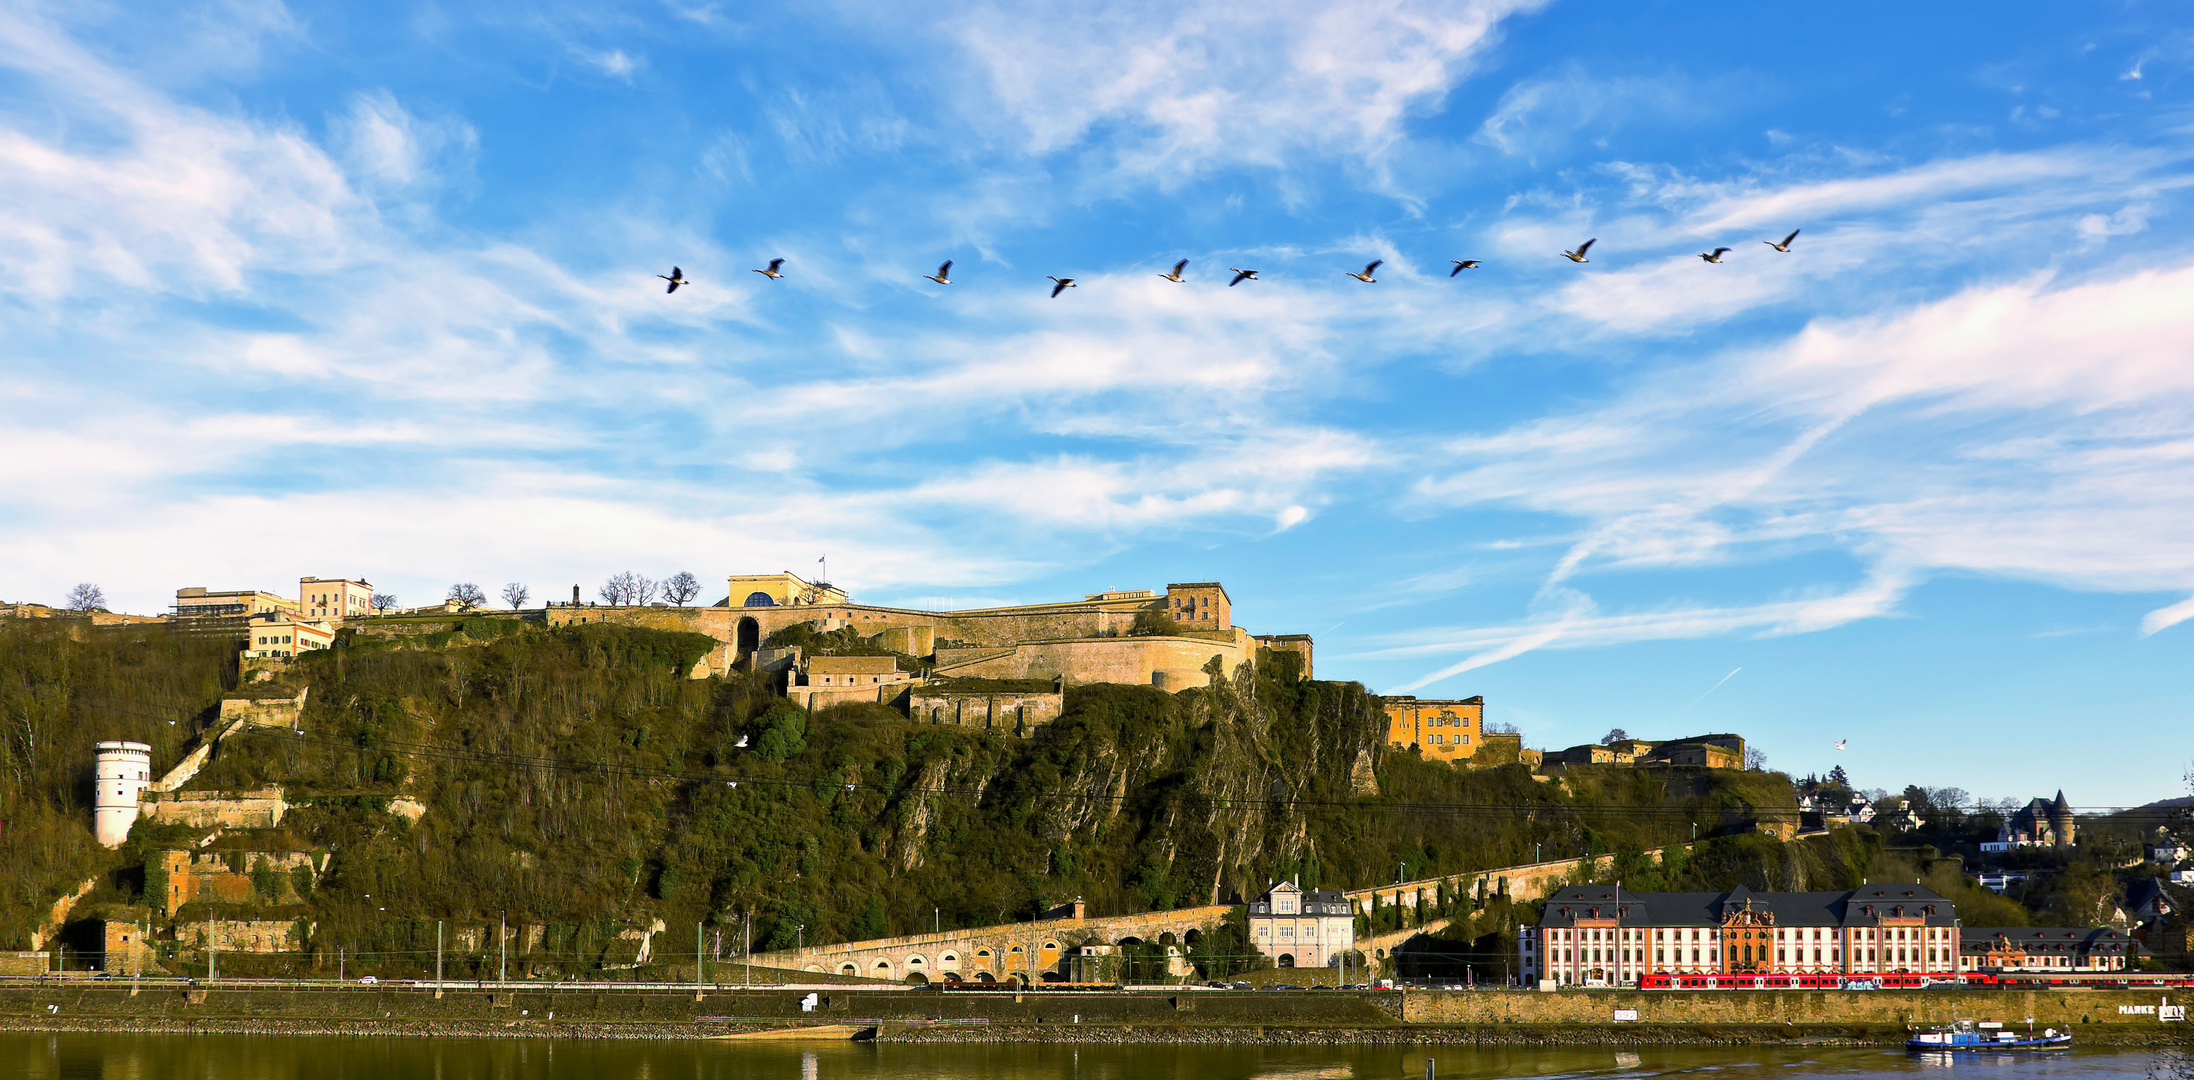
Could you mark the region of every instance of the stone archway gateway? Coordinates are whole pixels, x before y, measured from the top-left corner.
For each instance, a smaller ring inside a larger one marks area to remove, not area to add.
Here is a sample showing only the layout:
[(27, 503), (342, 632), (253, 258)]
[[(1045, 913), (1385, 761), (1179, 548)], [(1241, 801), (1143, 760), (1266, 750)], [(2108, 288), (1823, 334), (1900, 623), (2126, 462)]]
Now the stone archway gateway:
[(758, 650), (760, 643), (760, 629), (758, 621), (749, 615), (739, 619), (736, 630), (736, 653), (741, 657), (749, 655)]

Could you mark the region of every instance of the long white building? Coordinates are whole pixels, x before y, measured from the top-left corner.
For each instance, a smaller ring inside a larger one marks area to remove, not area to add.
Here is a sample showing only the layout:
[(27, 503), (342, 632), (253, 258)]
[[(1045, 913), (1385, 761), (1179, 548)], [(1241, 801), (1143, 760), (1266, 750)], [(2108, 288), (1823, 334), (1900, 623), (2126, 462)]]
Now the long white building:
[(1526, 983), (1549, 978), (1562, 985), (1634, 985), (1647, 974), (1842, 973), (1955, 973), (1961, 970), (1959, 922), (1952, 902), (1918, 883), (1890, 883), (1832, 892), (1756, 892), (1744, 888), (1718, 893), (1634, 893), (1615, 886), (1566, 887), (1547, 900), (1538, 924), (1525, 930), (1520, 943), (1521, 967)]

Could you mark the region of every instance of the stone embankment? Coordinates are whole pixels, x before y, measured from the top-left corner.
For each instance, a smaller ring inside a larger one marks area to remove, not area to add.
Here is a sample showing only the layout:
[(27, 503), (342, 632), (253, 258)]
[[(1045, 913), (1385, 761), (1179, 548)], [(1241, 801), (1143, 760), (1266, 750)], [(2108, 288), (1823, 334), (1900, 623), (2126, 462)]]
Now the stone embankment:
[(740, 991), (511, 988), (434, 991), (411, 987), (279, 989), (189, 987), (173, 984), (72, 983), (0, 986), (0, 1030), (667, 1039), (712, 1038), (814, 1025), (888, 1042), (971, 1042), (1614, 1045), (1787, 1043), (1895, 1044), (1910, 1026), (1973, 1016), (2068, 1029), (2085, 1044), (2148, 1045), (2194, 1043), (2194, 1025), (2159, 1023), (2158, 1007), (2170, 994), (2130, 991), (1773, 992), (1705, 994), (1593, 992), (1230, 992), (1177, 989), (1087, 993), (888, 991), (827, 987)]

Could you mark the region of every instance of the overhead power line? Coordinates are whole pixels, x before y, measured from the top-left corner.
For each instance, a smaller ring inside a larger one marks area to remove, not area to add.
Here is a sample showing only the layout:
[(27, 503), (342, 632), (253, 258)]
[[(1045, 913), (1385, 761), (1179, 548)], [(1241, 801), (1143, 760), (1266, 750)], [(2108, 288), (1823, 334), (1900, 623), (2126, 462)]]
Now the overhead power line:
[[(848, 792), (921, 797), (1000, 796), (1055, 801), (1093, 801), (1117, 805), (1166, 801), (1170, 796), (1069, 790), (1033, 791), (996, 785), (972, 786), (893, 787), (827, 777), (777, 777), (735, 772), (688, 773), (607, 761), (474, 749), (376, 737), (371, 744), (310, 734), (298, 729), (248, 726), (237, 734), (293, 742), (300, 741), (355, 751), (376, 751), (408, 757), (579, 775), (692, 784), (713, 783), (785, 790), (809, 788), (830, 781)], [(1409, 812), (1457, 815), (1513, 815), (1534, 813), (1577, 816), (1617, 814), (1627, 819), (1689, 822), (1735, 810), (1768, 817), (1788, 817), (1799, 812), (1791, 807), (1673, 806), (1586, 806), (1510, 801), (1479, 802), (1391, 800), (1374, 797), (1354, 799), (1318, 799), (1288, 796), (1248, 798), (1191, 795), (1192, 801), (1215, 808), (1266, 809), (1337, 809), (1381, 813)], [(2188, 811), (2169, 807), (2081, 805), (2069, 808), (2087, 816), (2138, 814), (2137, 820), (2172, 821)], [(2000, 806), (1975, 804), (1933, 809), (1967, 814), (2015, 812)], [(169, 716), (102, 704), (105, 711), (174, 723)], [(178, 713), (185, 719), (196, 713)]]

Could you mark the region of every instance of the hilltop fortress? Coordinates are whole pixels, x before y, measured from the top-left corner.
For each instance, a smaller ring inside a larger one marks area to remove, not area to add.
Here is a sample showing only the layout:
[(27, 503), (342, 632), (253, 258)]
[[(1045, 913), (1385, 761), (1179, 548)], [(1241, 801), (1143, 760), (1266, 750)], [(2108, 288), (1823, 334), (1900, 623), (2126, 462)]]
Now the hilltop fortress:
[[(709, 608), (607, 607), (578, 602), (548, 605), (543, 614), (550, 625), (608, 622), (701, 632), (725, 643), (706, 663), (715, 668), (779, 671), (786, 695), (808, 707), (862, 701), (904, 705), (915, 718), (965, 723), (969, 697), (995, 698), (1018, 719), (1040, 721), (1056, 714), (1057, 702), (1038, 700), (1068, 684), (1106, 682), (1156, 686), (1169, 692), (1207, 685), (1214, 674), (1230, 678), (1264, 648), (1297, 656), (1305, 679), (1312, 675), (1312, 640), (1307, 634), (1255, 635), (1233, 624), (1230, 597), (1219, 582), (1173, 583), (1165, 591), (1121, 590), (1089, 594), (1076, 601), (954, 611), (929, 611), (857, 603), (843, 590), (788, 573), (729, 576), (726, 598)], [(833, 634), (921, 662), (911, 671), (890, 655), (816, 655), (800, 645), (773, 645), (773, 638)]]

